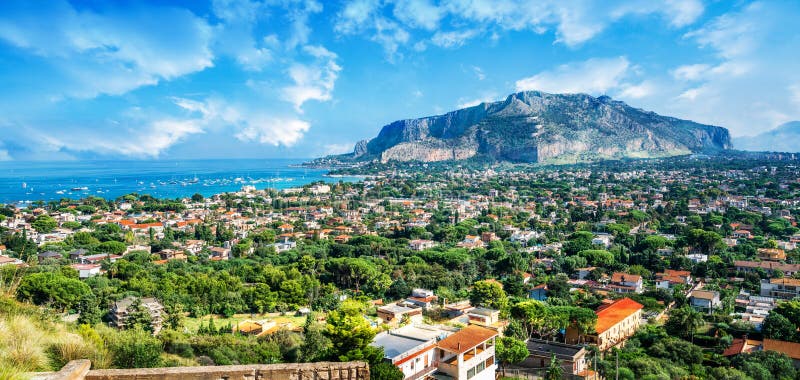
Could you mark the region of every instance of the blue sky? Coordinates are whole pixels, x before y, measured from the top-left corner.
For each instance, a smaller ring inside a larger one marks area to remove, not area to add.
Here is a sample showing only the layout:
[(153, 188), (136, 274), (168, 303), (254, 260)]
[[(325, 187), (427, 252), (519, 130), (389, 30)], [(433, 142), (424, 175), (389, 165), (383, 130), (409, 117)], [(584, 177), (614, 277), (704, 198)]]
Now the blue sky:
[(486, 101), (500, 100), (512, 92), (534, 89), (549, 92), (581, 92), (611, 96), (643, 109), (729, 128), (733, 136), (753, 135), (791, 120), (800, 120), (800, 1), (645, 0), (615, 1), (362, 0), (341, 2), (304, 0), (143, 2), (137, 1), (3, 1), (0, 9), (0, 160), (58, 160), (100, 158), (148, 159), (241, 157), (309, 157), (349, 151), (357, 140), (374, 137), (382, 125), (398, 119), (427, 116)]

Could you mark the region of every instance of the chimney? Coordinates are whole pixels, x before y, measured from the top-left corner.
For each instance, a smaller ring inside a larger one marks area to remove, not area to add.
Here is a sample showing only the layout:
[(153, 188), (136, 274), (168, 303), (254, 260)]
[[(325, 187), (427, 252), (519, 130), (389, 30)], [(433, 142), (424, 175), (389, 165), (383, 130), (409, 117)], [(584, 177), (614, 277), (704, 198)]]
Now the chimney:
[(457, 349), (459, 352), (461, 348), (461, 344), (459, 341), (457, 345)]

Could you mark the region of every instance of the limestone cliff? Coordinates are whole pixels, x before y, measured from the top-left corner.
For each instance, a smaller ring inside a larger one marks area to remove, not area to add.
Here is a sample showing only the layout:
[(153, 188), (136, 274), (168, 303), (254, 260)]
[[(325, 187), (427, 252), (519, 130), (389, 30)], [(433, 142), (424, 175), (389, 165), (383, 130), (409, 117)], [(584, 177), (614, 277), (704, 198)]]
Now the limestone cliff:
[(729, 134), (727, 129), (664, 116), (631, 107), (622, 102), (603, 96), (597, 98), (583, 94), (550, 94), (533, 91), (513, 94), (500, 102), (486, 103), (436, 116), (397, 121), (383, 127), (378, 136), (368, 141), (357, 144), (354, 153), (339, 157), (343, 159), (371, 160), (424, 161), (462, 160), (478, 156), (499, 161), (561, 163), (591, 161), (605, 159), (659, 157), (727, 149), (731, 147)]

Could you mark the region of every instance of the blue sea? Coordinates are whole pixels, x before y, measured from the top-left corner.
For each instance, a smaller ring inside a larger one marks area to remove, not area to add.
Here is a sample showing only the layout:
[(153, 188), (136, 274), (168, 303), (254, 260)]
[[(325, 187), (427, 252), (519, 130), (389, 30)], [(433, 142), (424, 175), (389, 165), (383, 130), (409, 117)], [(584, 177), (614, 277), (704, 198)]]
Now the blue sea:
[(217, 159), (209, 160), (99, 161), (21, 162), (0, 162), (0, 203), (24, 205), (39, 200), (47, 201), (65, 198), (77, 199), (92, 196), (114, 199), (129, 193), (147, 194), (160, 198), (173, 198), (186, 197), (199, 193), (205, 196), (226, 192), (237, 191), (247, 185), (254, 186), (258, 189), (281, 189), (300, 186), (318, 181), (334, 182), (343, 181), (358, 181), (358, 177), (325, 177), (329, 170), (294, 167), (307, 160), (299, 159)]

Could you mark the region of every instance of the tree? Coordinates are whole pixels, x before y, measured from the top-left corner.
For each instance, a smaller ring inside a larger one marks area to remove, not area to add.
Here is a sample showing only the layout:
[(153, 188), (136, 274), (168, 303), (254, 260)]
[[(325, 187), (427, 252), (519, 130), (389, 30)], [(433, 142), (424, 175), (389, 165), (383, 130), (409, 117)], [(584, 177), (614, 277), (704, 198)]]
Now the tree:
[(370, 367), (370, 378), (376, 380), (402, 380), (404, 376), (403, 372), (396, 366), (390, 363), (382, 362)]
[(341, 361), (365, 360), (371, 363), (379, 363), (383, 355), (382, 351), (369, 345), (376, 334), (365, 318), (366, 306), (362, 303), (352, 299), (343, 301), (338, 309), (329, 313), (326, 323), (325, 335), (331, 342), (330, 358)]
[(135, 298), (128, 308), (127, 318), (125, 320), (125, 329), (139, 329), (153, 333), (152, 317), (148, 310), (141, 302), (140, 298)]
[(496, 350), (497, 359), (499, 360), (502, 367), (503, 373), (505, 376), (505, 368), (506, 364), (516, 364), (521, 362), (530, 355), (529, 354), (526, 343), (522, 340), (511, 337), (502, 337), (497, 341)]
[(705, 324), (702, 314), (694, 309), (687, 305), (683, 307), (672, 309), (667, 316), (669, 316), (668, 320), (665, 324), (665, 328), (670, 335), (677, 335), (683, 337), (689, 337), (693, 343), (694, 334), (697, 329)]
[(300, 360), (304, 362), (314, 362), (324, 360), (331, 344), (330, 340), (324, 335), (325, 326), (320, 323), (316, 322), (316, 315), (313, 313), (307, 317), (303, 331), (303, 342), (300, 348)]
[(797, 336), (796, 332), (797, 328), (788, 318), (773, 310), (768, 315), (764, 320), (762, 327), (762, 332), (766, 338), (788, 341), (794, 341)]
[(191, 200), (196, 203), (201, 202), (204, 200), (204, 196), (202, 194), (196, 193), (192, 195)]
[(559, 380), (563, 378), (564, 372), (560, 362), (556, 357), (554, 353), (553, 353), (545, 375), (545, 380)]
[(87, 284), (77, 279), (67, 277), (59, 272), (42, 272), (25, 276), (21, 281), (17, 291), (17, 298), (24, 301), (31, 301), (38, 305), (49, 303), (55, 308), (68, 310), (78, 306), (80, 299), (92, 292)]
[(471, 305), (478, 307), (483, 307), (497, 309), (504, 309), (507, 305), (507, 296), (499, 282), (483, 280), (475, 283), (470, 292), (469, 298)]
[(53, 231), (58, 225), (57, 221), (51, 217), (47, 215), (40, 215), (35, 218), (31, 225), (37, 232), (42, 233), (49, 233)]
[(78, 303), (77, 310), (79, 314), (77, 321), (78, 324), (83, 324), (94, 325), (100, 322), (104, 312), (100, 309), (97, 298), (93, 293), (90, 292), (83, 295)]

